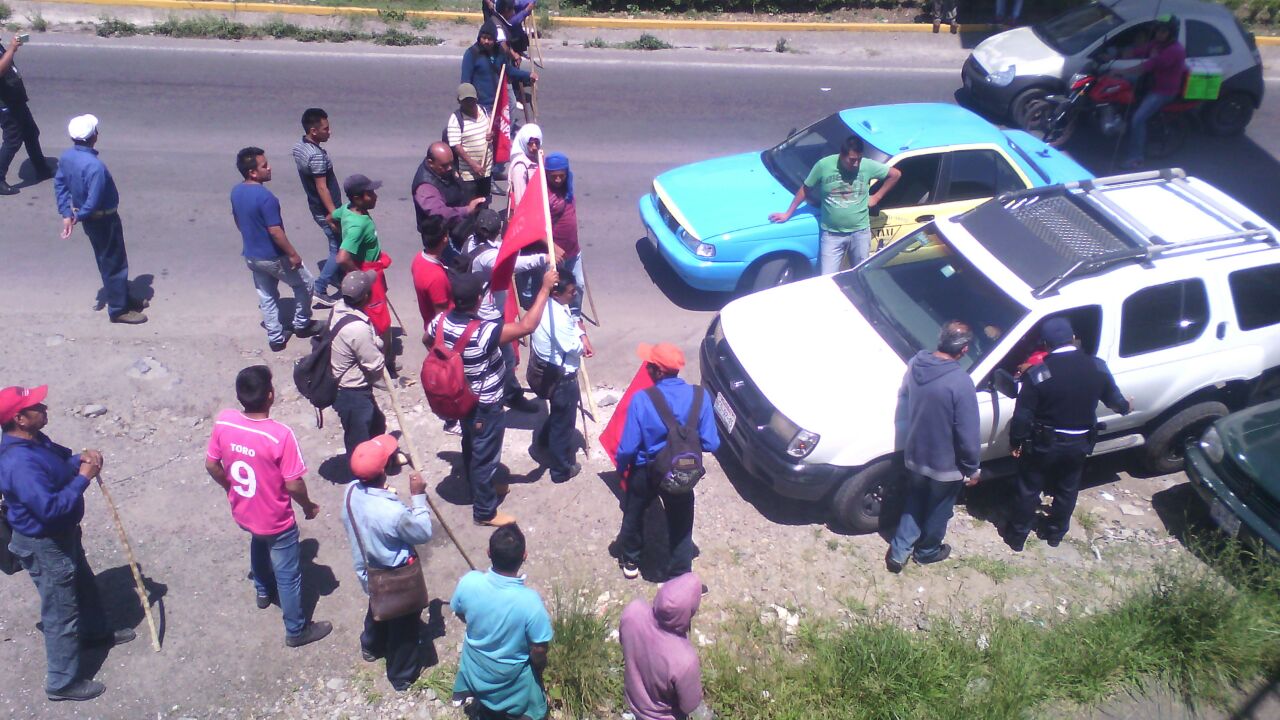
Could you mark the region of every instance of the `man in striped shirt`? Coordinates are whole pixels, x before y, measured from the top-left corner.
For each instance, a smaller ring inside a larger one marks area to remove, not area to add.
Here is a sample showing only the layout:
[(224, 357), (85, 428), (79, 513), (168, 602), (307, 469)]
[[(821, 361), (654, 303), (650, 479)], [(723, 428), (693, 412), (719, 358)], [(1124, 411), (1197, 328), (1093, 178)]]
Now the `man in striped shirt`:
[(489, 145), (492, 141), (490, 115), (478, 104), (476, 88), (470, 83), (462, 83), (457, 90), (459, 109), (449, 116), (446, 131), (447, 142), (454, 152), (459, 173), (464, 190), (470, 198), (489, 198), (491, 185), (492, 153)]
[(486, 288), (485, 280), (475, 272), (458, 276), (452, 281), (453, 309), (434, 318), (427, 332), (428, 345), (434, 343), (437, 333), (443, 332), (445, 344), (453, 348), (471, 322), (480, 323), (460, 352), (466, 377), (479, 402), (462, 423), (462, 452), (465, 475), (471, 488), (474, 521), (477, 525), (500, 526), (517, 522), (513, 516), (497, 511), (499, 497), (507, 493), (507, 485), (494, 486), (493, 478), (499, 464), (505, 429), (503, 394), (505, 364), (500, 347), (532, 334), (539, 324), (551, 288), (559, 277), (553, 269), (545, 274), (541, 291), (524, 317), (514, 324), (482, 319), (478, 314)]

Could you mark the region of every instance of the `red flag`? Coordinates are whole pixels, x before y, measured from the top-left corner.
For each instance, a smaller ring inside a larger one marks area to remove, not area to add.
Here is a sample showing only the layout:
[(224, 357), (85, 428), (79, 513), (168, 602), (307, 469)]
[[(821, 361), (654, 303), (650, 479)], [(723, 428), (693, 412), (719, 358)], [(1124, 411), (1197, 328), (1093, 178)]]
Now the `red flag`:
[(496, 258), (490, 281), (491, 288), (497, 292), (510, 288), (516, 257), (522, 249), (538, 242), (546, 242), (549, 222), (549, 210), (539, 167), (535, 171), (520, 201), (511, 216)]
[(505, 63), (501, 68), (498, 89), (498, 93), (491, 118), (491, 126), (490, 130), (494, 137), (494, 163), (506, 163), (510, 158), (512, 142), (511, 137), (511, 128), (512, 124), (509, 94), (505, 74)]
[(616, 463), (616, 456), (617, 448), (620, 442), (627, 414), (632, 397), (637, 393), (653, 386), (653, 382), (646, 369), (646, 364), (642, 363), (639, 369), (616, 406), (615, 411), (599, 438), (599, 442), (612, 462)]

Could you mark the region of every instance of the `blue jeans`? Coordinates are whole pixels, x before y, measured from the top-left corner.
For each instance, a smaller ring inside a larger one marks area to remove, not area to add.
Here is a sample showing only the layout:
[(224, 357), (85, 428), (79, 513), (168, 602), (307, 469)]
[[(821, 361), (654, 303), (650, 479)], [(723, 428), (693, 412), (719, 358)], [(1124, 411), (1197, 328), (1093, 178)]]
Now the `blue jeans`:
[(128, 262), (121, 221), (117, 213), (103, 217), (87, 219), (81, 222), (93, 249), (105, 292), (105, 298), (109, 316), (114, 318), (128, 311)]
[[(552, 480), (556, 482), (566, 481), (573, 465), (576, 451), (575, 434), (576, 419), (580, 397), (580, 391), (577, 374), (575, 372), (559, 378), (552, 389), (549, 401), (549, 414), (547, 420), (538, 430), (535, 436), (535, 444), (547, 448), (551, 461), (549, 468)], [(548, 372), (559, 372), (558, 368), (548, 368)]]
[(493, 519), (497, 511), (497, 496), (492, 482), (499, 464), (505, 431), (505, 410), (500, 402), (492, 405), (478, 404), (469, 416), (462, 421), (462, 453), (463, 467), (471, 489), (473, 506), (473, 518), (478, 521)]
[(1140, 102), (1133, 114), (1130, 121), (1128, 145), (1128, 161), (1140, 161), (1144, 158), (1148, 121), (1167, 104), (1173, 100), (1173, 96), (1149, 92)]
[(304, 631), (306, 624), (302, 606), (299, 532), (296, 525), (276, 535), (252, 535), (250, 546), (251, 575), (258, 595), (278, 598), (282, 612), (287, 636), (296, 637)]
[(907, 470), (905, 508), (890, 546), (891, 558), (898, 563), (904, 563), (913, 552), (917, 562), (928, 562), (938, 555), (956, 500), (963, 485), (961, 481), (938, 481)]
[(259, 297), (259, 306), (270, 342), (283, 342), (286, 338), (279, 316), (278, 305), (279, 298), (278, 285), (281, 280), (290, 286), (294, 294), (295, 306), (292, 327), (296, 330), (305, 329), (311, 322), (313, 277), (303, 264), (296, 268), (291, 267), (288, 259), (284, 256), (274, 259), (245, 258), (246, 264), (252, 273), (253, 281)]
[(340, 239), (328, 222), (326, 216), (313, 216), (313, 218), (325, 236), (328, 244), (328, 256), (322, 267), (320, 274), (315, 280), (313, 291), (316, 295), (326, 294), (326, 288), (330, 286), (338, 289), (342, 275), (340, 268), (337, 262), (337, 256), (340, 246)]
[(868, 257), (870, 248), (871, 232), (869, 228), (849, 233), (842, 233), (825, 230), (820, 230), (820, 245), (819, 249), (820, 271), (823, 275), (832, 274), (841, 270), (841, 262), (848, 256), (849, 267), (854, 267)]
[(333, 407), (339, 416), (344, 432), (344, 446), (349, 458), (359, 444), (385, 433), (386, 429), (386, 420), (373, 395), (371, 387), (364, 388), (338, 388)]
[(41, 616), (47, 660), (46, 691), (60, 691), (78, 680), (82, 639), (104, 636), (109, 630), (93, 574), (83, 551), (80, 527), (71, 531), (58, 537), (31, 538), (14, 531), (9, 547), (27, 571), (36, 587), (41, 600)]

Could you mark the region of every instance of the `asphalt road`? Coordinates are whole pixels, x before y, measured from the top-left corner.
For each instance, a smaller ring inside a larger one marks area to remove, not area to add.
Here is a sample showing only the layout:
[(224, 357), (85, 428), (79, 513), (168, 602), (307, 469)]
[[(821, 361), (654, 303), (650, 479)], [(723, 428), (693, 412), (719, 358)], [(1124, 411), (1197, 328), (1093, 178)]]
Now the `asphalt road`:
[[(259, 333), (256, 298), (238, 253), (240, 241), (229, 216), (227, 193), (239, 179), (232, 160), (242, 145), (263, 146), (277, 171), (270, 188), (282, 198), (288, 232), (309, 263), (321, 258), (322, 238), (310, 220), (290, 156), (302, 108), (318, 104), (330, 112), (335, 135), (328, 146), (340, 176), (358, 171), (387, 182), (375, 215), (385, 247), (399, 265), (391, 270), (392, 298), (405, 313), (413, 313), (407, 266), (417, 247), (407, 186), (417, 163), (453, 107), (458, 48), (404, 49), (267, 42), (225, 43), (134, 38), (109, 40), (72, 35), (47, 35), (22, 50), (21, 65), (49, 154), (65, 150), (64, 122), (77, 113), (92, 112), (102, 119), (100, 149), (120, 188), (132, 273), (151, 276), (155, 297), (145, 334), (208, 330), (238, 335)], [(892, 50), (856, 66), (841, 56), (784, 57), (687, 50), (658, 53), (563, 51), (545, 74), (539, 101), (547, 148), (567, 153), (576, 172), (585, 256), (604, 326), (594, 338), (601, 353), (594, 379), (624, 382), (631, 373), (630, 349), (637, 341), (663, 339), (693, 347), (709, 317), (727, 298), (702, 296), (645, 269), (635, 243), (643, 235), (634, 204), (656, 173), (681, 163), (768, 146), (793, 127), (852, 104), (951, 100), (959, 77), (950, 64), (964, 53), (956, 48), (932, 56), (902, 51), (904, 68), (892, 67)], [(92, 257), (82, 233), (61, 242), (50, 182), (0, 200), (6, 281), (0, 289), (0, 305), (31, 319), (89, 313), (97, 286)], [(1198, 136), (1175, 162), (1219, 184), (1274, 220), (1280, 212), (1274, 179), (1280, 176), (1280, 103), (1273, 92), (1244, 138), (1221, 140)], [(1108, 152), (1083, 157), (1095, 172), (1107, 171)], [(885, 44), (935, 42), (928, 35), (876, 40)], [(743, 212), (765, 214), (775, 208), (743, 208)]]

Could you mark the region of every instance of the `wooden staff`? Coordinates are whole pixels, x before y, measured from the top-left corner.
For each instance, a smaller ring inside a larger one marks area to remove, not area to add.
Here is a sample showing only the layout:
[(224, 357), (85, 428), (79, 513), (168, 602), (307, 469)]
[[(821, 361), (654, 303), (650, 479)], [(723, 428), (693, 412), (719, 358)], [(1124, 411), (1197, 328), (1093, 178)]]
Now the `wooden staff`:
[(158, 631), (150, 606), (149, 599), (139, 567), (137, 563), (116, 505), (113, 500), (100, 475), (97, 478), (97, 483), (103, 494), (109, 507), (121, 542), (125, 550), (127, 558), (135, 583), (135, 588), (143, 608), (150, 632), (151, 642), (154, 651), (159, 652), (161, 649)]
[(536, 62), (531, 54), (530, 58), (538, 68), (543, 68), (544, 59), (541, 48), (540, 37), (540, 33), (537, 27), (535, 16), (531, 13), (524, 21), (530, 26), (526, 31), (530, 38), (533, 51), (536, 55)]
[(580, 256), (578, 263), (582, 266), (583, 281), (586, 287), (582, 289), (585, 294), (591, 310), (591, 314), (588, 320), (597, 327), (602, 327), (600, 316), (596, 307), (591, 289), (592, 285), (587, 277), (587, 272), (583, 261)]

